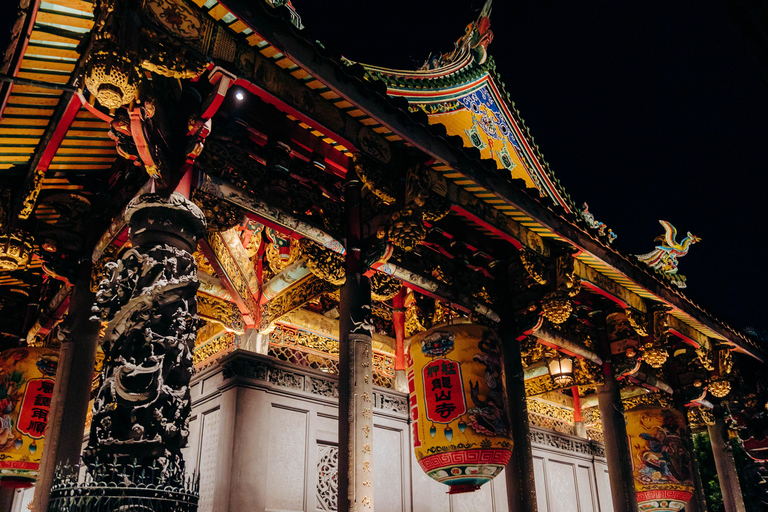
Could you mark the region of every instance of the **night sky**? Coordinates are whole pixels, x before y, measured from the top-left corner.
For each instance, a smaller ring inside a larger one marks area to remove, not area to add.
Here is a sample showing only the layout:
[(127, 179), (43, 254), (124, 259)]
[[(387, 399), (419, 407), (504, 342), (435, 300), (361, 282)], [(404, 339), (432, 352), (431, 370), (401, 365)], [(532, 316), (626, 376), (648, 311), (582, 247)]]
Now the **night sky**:
[[(736, 326), (768, 330), (764, 296), (768, 291), (768, 273), (764, 270), (766, 249), (766, 167), (768, 151), (768, 64), (760, 66), (748, 50), (743, 25), (735, 23), (723, 0), (616, 2), (598, 1), (496, 0), (490, 20), (495, 36), (489, 48), (503, 81), (555, 174), (578, 205), (586, 201), (598, 220), (603, 221), (620, 236), (614, 245), (624, 253), (641, 254), (653, 249), (655, 237), (664, 233), (658, 219), (671, 221), (682, 235), (688, 231), (702, 238), (680, 262), (680, 273), (688, 277), (687, 295), (718, 317)], [(449, 51), (482, 6), (483, 1), (414, 0), (292, 0), (309, 32), (332, 50), (354, 61), (412, 70), (425, 61), (429, 53)], [(1, 36), (7, 35), (8, 17), (0, 23)]]
[[(766, 249), (766, 164), (768, 160), (768, 85), (760, 65), (752, 58), (742, 31), (721, 0), (691, 2), (646, 0), (642, 2), (497, 0), (490, 19), (494, 37), (489, 49), (507, 89), (556, 176), (579, 207), (586, 200), (592, 213), (620, 236), (614, 244), (623, 253), (640, 254), (653, 250), (655, 237), (664, 233), (658, 219), (670, 221), (679, 231), (678, 241), (689, 231), (702, 238), (680, 262), (680, 273), (688, 277), (687, 295), (717, 317), (737, 327), (768, 329), (764, 296), (768, 290), (768, 273), (764, 270)], [(375, 0), (334, 2), (311, 0), (292, 0), (308, 31), (327, 47), (354, 61), (412, 70), (425, 61), (429, 53), (449, 51), (484, 2)]]

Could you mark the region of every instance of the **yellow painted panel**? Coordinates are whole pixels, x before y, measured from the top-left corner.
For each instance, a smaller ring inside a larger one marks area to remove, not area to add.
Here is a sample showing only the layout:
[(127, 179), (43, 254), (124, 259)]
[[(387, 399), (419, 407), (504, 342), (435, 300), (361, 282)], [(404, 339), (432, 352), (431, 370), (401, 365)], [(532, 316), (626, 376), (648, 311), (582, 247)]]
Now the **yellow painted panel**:
[(259, 35), (260, 34), (254, 33), (252, 34), (246, 38), (246, 40), (251, 46), (255, 46), (259, 44), (265, 40)]
[(223, 4), (218, 4), (214, 7), (207, 13), (216, 20), (219, 20), (229, 12)]
[(23, 78), (45, 82), (49, 82), (61, 84), (67, 83), (69, 79), (69, 75), (61, 75), (51, 74), (22, 71), (17, 74), (18, 77)]
[(52, 57), (56, 57), (74, 59), (78, 59), (80, 55), (78, 52), (72, 49), (47, 47), (39, 46), (31, 43), (27, 48), (25, 55), (46, 55)]
[(2, 137), (0, 140), (0, 144), (7, 145), (35, 145), (39, 143), (39, 138), (20, 138)]
[(113, 148), (98, 147), (90, 148), (77, 148), (61, 146), (57, 151), (56, 155), (73, 154), (80, 154), (97, 155), (99, 154), (115, 156), (117, 155), (116, 150)]
[(60, 61), (52, 61), (24, 58), (21, 63), (21, 69), (28, 70), (38, 69), (53, 70), (71, 72), (74, 70), (75, 64), (74, 62)]
[(54, 111), (53, 109), (21, 108), (23, 107), (7, 106), (3, 113), (4, 116), (15, 115), (21, 115), (43, 117), (48, 117), (52, 115)]
[(20, 93), (24, 93), (41, 94), (46, 96), (55, 98), (60, 96), (61, 91), (53, 90), (39, 87), (16, 84), (14, 84), (12, 88), (12, 94)]
[(96, 165), (88, 164), (51, 164), (48, 169), (57, 170), (92, 170), (109, 169), (110, 165), (100, 164)]
[(528, 173), (524, 164), (520, 159), (516, 152), (508, 134), (502, 134), (494, 123), (489, 128), (491, 136), (486, 133), (482, 122), (483, 116), (493, 119), (497, 115), (483, 104), (479, 105), (480, 112), (474, 113), (468, 109), (464, 108), (453, 112), (429, 115), (430, 125), (439, 123), (444, 125), (448, 134), (461, 137), (464, 141), (464, 147), (474, 147), (470, 140), (470, 133), (474, 133), (485, 147), (480, 148), (481, 157), (485, 159), (495, 159), (498, 169), (506, 169), (501, 160), (502, 151), (509, 156), (514, 165), (510, 173), (511, 177), (523, 179), (528, 187), (534, 188), (536, 187)]
[(308, 72), (303, 69), (300, 68), (291, 72), (291, 75), (300, 80), (302, 80), (307, 77), (310, 76)]
[(5, 154), (29, 154), (34, 153), (36, 146), (28, 147), (24, 147), (12, 146), (10, 147), (0, 147), (0, 153)]
[(0, 161), (3, 162), (27, 162), (30, 158), (30, 156), (25, 155), (21, 156), (7, 155), (0, 155)]
[(270, 58), (281, 52), (274, 47), (272, 46), (268, 46), (261, 50), (260, 49), (260, 53), (261, 53), (267, 57)]
[(311, 89), (316, 89), (320, 88), (325, 87), (323, 83), (317, 80), (312, 80), (305, 85)]
[[(97, 132), (91, 131), (85, 131), (70, 129), (67, 133), (67, 137), (83, 137), (92, 138), (95, 136), (101, 135)], [(91, 141), (87, 141), (88, 144), (91, 144)], [(80, 141), (81, 145), (84, 141)]]
[(87, 13), (93, 13), (93, 5), (92, 3), (80, 0), (45, 0), (52, 4), (58, 5), (81, 11)]
[(237, 20), (229, 26), (230, 29), (237, 33), (239, 33), (245, 30), (245, 29), (249, 27), (243, 22), (241, 20)]
[(279, 61), (277, 61), (278, 66), (279, 66), (284, 69), (286, 69), (291, 68), (296, 66), (295, 62), (288, 58), (284, 58)]
[[(69, 139), (65, 138), (61, 145), (62, 147), (73, 146), (103, 147), (111, 148), (115, 148), (115, 142), (111, 140), (102, 140), (98, 139), (92, 140), (85, 140)], [(72, 133), (71, 130), (68, 135)]]
[(17, 105), (51, 106), (55, 107), (59, 101), (58, 97), (29, 96), (28, 96), (12, 95), (9, 100), (8, 106)]
[[(44, 129), (17, 128), (10, 128), (0, 125), (0, 135), (12, 135), (33, 136), (35, 135), (42, 136)], [(11, 124), (9, 123), (2, 123), (5, 124)]]
[(57, 154), (53, 158), (52, 162), (57, 163), (69, 163), (76, 164), (80, 162), (104, 162), (108, 163), (113, 161), (116, 155), (110, 156), (84, 156), (86, 154), (74, 156), (70, 154)]
[(63, 14), (59, 14), (44, 12), (38, 12), (36, 21), (43, 23), (47, 23), (80, 28), (90, 30), (93, 26), (94, 22), (91, 20), (77, 18)]
[(50, 123), (49, 119), (21, 119), (9, 116), (6, 116), (3, 123), (5, 125), (30, 126), (46, 126)]
[(342, 101), (336, 102), (335, 105), (338, 108), (343, 109), (350, 108), (352, 105), (349, 101), (343, 100)]
[(81, 40), (77, 38), (72, 38), (59, 35), (55, 35), (50, 33), (36, 30), (33, 30), (30, 39), (32, 40), (65, 43), (72, 43), (77, 44)]
[(321, 96), (326, 99), (330, 100), (335, 99), (341, 97), (334, 91), (331, 90), (321, 93)]
[(99, 120), (93, 120), (95, 121), (87, 120), (76, 120), (72, 124), (73, 127), (84, 128), (99, 128), (103, 129), (105, 134), (109, 129), (109, 124), (103, 121)]

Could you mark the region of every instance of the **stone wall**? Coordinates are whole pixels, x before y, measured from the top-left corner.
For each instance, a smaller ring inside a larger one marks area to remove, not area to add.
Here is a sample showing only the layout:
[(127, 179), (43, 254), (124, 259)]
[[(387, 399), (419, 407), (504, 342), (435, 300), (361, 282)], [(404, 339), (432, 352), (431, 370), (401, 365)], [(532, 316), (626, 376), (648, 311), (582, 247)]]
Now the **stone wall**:
[[(193, 410), (189, 441), (185, 454), (189, 470), (200, 473), (200, 512), (274, 512), (335, 510), (337, 450), (337, 407), (338, 385), (335, 377), (318, 371), (292, 366), (269, 357), (239, 350), (221, 360), (219, 364), (194, 377), (192, 387)], [(504, 473), (475, 493), (448, 496), (447, 487), (428, 478), (420, 469), (414, 458), (408, 426), (407, 396), (389, 389), (374, 388), (374, 472), (375, 512), (500, 512), (508, 510)], [(534, 428), (532, 432), (534, 463), (540, 512), (611, 512), (607, 474), (601, 445), (579, 438)]]

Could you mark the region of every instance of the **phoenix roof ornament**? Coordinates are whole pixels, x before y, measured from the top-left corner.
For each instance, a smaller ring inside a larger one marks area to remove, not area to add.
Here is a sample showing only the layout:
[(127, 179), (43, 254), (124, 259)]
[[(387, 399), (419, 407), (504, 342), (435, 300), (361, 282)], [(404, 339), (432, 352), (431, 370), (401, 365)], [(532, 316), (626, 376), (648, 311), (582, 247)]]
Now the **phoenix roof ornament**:
[(685, 256), (688, 252), (690, 245), (702, 240), (700, 238), (688, 232), (686, 237), (678, 244), (676, 241), (677, 235), (677, 230), (672, 224), (663, 220), (659, 221), (665, 230), (665, 234), (654, 239), (663, 243), (658, 246), (651, 252), (637, 256), (638, 260), (646, 264), (666, 277), (678, 288), (685, 288), (687, 285), (685, 276), (678, 274), (678, 258)]

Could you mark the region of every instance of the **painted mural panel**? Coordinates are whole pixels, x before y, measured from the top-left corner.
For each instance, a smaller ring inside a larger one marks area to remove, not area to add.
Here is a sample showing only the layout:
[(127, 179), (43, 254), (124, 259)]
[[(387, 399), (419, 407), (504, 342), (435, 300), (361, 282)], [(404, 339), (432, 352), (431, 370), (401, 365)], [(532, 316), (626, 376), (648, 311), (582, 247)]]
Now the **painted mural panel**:
[(43, 450), (45, 428), (47, 424), (58, 361), (57, 351), (45, 348), (18, 348), (3, 351), (0, 355), (0, 483), (5, 486), (24, 487), (32, 485), (36, 477)]
[(642, 407), (626, 412), (627, 432), (632, 455), (632, 463), (639, 508), (640, 512), (668, 512), (682, 510), (690, 499), (694, 490), (692, 478), (691, 457), (687, 446), (685, 420), (682, 414), (678, 410), (655, 407)]

